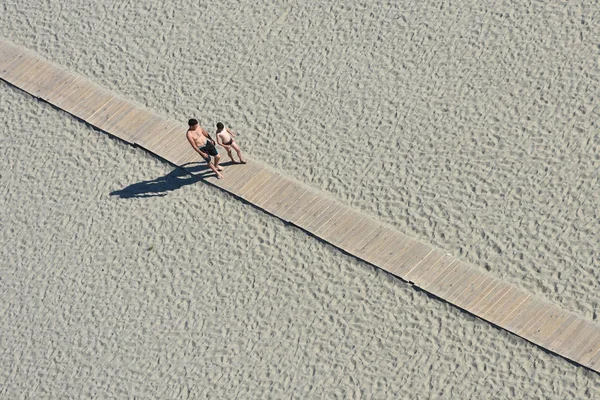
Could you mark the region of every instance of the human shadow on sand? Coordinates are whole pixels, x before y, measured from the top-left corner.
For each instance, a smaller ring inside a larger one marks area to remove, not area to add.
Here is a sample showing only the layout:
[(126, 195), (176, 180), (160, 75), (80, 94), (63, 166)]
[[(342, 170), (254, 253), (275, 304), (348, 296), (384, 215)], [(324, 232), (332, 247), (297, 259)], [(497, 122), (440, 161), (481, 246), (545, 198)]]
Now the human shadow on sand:
[[(180, 168), (176, 168), (167, 175), (148, 181), (144, 181), (132, 184), (122, 189), (111, 192), (110, 196), (118, 196), (121, 198), (135, 198), (158, 197), (166, 196), (168, 192), (176, 190), (184, 186), (196, 183), (207, 177), (215, 175), (205, 163), (197, 162), (182, 164)], [(224, 163), (220, 165), (225, 166), (232, 163)]]

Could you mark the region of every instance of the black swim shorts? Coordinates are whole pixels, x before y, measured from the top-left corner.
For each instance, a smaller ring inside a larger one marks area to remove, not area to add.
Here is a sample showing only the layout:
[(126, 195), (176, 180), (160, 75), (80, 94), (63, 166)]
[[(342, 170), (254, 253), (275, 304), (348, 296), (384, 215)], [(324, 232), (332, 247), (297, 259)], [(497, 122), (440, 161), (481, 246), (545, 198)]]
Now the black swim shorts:
[(206, 153), (210, 156), (217, 156), (218, 154), (218, 152), (215, 146), (209, 141), (208, 140), (204, 146), (200, 148), (201, 151)]

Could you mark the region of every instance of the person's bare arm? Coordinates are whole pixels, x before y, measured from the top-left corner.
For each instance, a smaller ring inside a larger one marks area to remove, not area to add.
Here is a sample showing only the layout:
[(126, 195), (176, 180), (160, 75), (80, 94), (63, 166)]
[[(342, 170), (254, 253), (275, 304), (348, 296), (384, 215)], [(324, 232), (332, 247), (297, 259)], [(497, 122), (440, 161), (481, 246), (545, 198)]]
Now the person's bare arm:
[(219, 134), (216, 135), (216, 140), (218, 144), (222, 147), (226, 148), (226, 147), (222, 141), (222, 140)]
[(208, 133), (207, 131), (202, 128), (200, 128), (203, 135), (207, 137), (212, 143), (214, 146), (215, 142), (212, 138)]
[(202, 158), (206, 159), (208, 158), (208, 154), (205, 153), (200, 150), (197, 146), (190, 133), (188, 132), (186, 135), (187, 138), (190, 144), (196, 152), (198, 152), (202, 157)]
[(229, 134), (233, 137), (237, 136), (236, 135), (236, 133), (232, 131), (228, 128), (227, 127), (225, 128)]

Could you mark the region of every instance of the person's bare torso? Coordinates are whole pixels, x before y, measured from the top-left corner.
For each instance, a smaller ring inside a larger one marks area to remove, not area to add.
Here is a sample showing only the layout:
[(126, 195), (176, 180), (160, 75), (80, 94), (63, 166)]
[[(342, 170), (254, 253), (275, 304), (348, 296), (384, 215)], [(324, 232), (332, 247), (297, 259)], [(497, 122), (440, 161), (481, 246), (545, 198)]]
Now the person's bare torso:
[(227, 128), (224, 128), (224, 129), (217, 133), (217, 136), (222, 140), (220, 141), (224, 144), (227, 144), (231, 142), (233, 138), (231, 134), (228, 132)]
[(188, 134), (189, 136), (199, 149), (205, 146), (208, 139), (203, 133), (201, 129), (202, 128), (198, 128), (194, 130), (190, 129), (188, 130)]

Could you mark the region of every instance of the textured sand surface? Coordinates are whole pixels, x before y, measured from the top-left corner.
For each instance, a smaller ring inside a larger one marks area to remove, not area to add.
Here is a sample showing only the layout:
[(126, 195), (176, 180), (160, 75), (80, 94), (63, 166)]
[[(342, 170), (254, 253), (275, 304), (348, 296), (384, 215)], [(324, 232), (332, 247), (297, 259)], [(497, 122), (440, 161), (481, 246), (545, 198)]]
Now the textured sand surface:
[(299, 398), (595, 398), (600, 396), (600, 376), (563, 360), (424, 294), (259, 211), (188, 177), (144, 153), (97, 132), (67, 115), (1, 83), (2, 135), (1, 179), (0, 316), (0, 396), (7, 399), (26, 398)]
[(600, 138), (598, 134), (600, 78), (600, 5), (581, 2), (463, 2), (451, 4), (435, 2), (322, 2), (304, 5), (279, 1), (265, 5), (252, 1), (209, 2), (200, 6), (195, 2), (71, 2), (68, 6), (53, 2), (4, 2), (0, 28), (2, 35), (147, 106), (168, 117), (182, 121), (195, 114), (207, 128), (222, 119), (244, 134), (243, 145), (252, 155), (336, 195), (341, 200), (387, 220), (402, 229), (466, 259), (555, 302), (595, 319), (599, 304), (599, 200)]
[[(0, 34), (175, 120), (198, 116), (206, 128), (223, 119), (242, 134), (240, 141), (249, 153), (360, 208), (531, 291), (595, 320), (598, 305), (599, 171), (598, 101), (599, 83), (600, 6), (581, 3), (497, 3), (321, 3), (308, 6), (289, 3), (223, 2), (200, 5), (193, 2), (69, 2), (7, 1), (0, 6)], [(230, 389), (223, 397), (245, 396), (243, 391), (302, 394), (361, 388), (364, 394), (451, 397), (498, 393), (545, 397), (591, 396), (597, 392), (599, 379), (402, 286), (268, 218), (182, 177), (167, 176), (171, 170), (148, 157), (96, 134), (51, 109), (14, 93), (2, 86), (2, 118), (8, 120), (2, 139), (3, 234), (3, 285), (13, 287), (2, 303), (13, 320), (2, 321), (2, 365), (10, 393), (21, 393), (16, 384), (56, 393), (91, 389), (120, 397), (121, 390), (154, 395), (187, 376), (196, 396)], [(217, 235), (238, 247), (229, 254), (206, 261), (196, 240)], [(231, 231), (212, 232), (220, 225), (203, 225), (207, 198), (231, 224), (240, 219), (245, 222)], [(205, 316), (180, 327), (176, 322), (186, 317), (185, 295)], [(34, 143), (23, 134), (32, 116), (44, 126)], [(107, 194), (132, 184), (131, 192), (153, 199), (121, 199)], [(145, 187), (178, 187), (162, 198)], [(46, 290), (55, 293), (49, 306), (41, 302)], [(197, 335), (202, 351), (189, 346)]]

